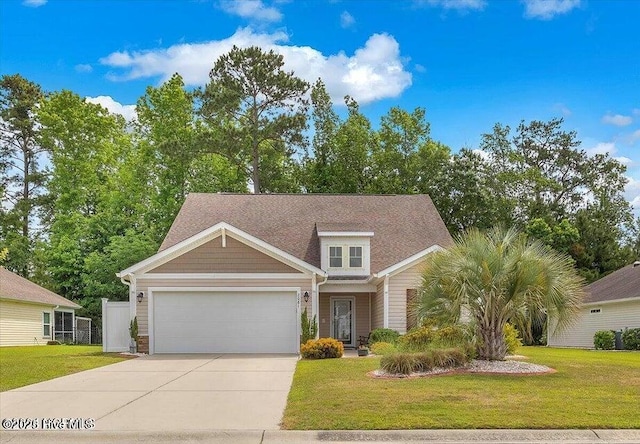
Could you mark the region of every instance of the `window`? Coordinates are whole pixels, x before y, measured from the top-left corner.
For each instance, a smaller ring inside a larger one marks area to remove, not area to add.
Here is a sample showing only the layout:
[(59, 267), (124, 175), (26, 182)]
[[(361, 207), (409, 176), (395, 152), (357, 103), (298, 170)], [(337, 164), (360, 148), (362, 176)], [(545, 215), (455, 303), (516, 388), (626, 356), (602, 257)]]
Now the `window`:
[(48, 312), (43, 312), (43, 336), (46, 337), (50, 337), (51, 335), (51, 326), (50, 313)]
[(350, 246), (349, 249), (349, 268), (362, 268), (362, 246)]
[(596, 313), (600, 313), (601, 311), (601, 309), (599, 308), (595, 309), (591, 309), (590, 312), (590, 313), (594, 314)]
[(329, 249), (329, 266), (332, 268), (342, 268), (342, 246), (330, 246)]

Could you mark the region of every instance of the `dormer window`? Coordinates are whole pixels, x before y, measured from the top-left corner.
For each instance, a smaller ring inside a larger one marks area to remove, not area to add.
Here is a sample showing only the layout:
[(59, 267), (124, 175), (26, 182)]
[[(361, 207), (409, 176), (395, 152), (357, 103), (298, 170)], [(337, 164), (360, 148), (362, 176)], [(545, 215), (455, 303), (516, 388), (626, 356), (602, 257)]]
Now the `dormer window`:
[(371, 239), (375, 234), (359, 223), (340, 223), (332, 222), (316, 224), (317, 232), (320, 241), (321, 261), (321, 268), (326, 271), (332, 276), (368, 276), (370, 271)]
[(349, 268), (362, 268), (363, 260), (363, 251), (362, 246), (349, 246)]
[(342, 246), (329, 246), (329, 266), (332, 268), (342, 268)]

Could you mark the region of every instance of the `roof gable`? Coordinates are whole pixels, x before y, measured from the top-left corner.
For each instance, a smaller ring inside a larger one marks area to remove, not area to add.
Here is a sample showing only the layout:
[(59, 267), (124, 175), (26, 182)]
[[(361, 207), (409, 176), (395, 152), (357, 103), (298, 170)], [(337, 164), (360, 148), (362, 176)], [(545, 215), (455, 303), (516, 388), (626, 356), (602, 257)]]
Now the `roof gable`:
[(223, 245), (227, 236), (232, 237), (262, 253), (266, 254), (301, 272), (314, 273), (325, 276), (323, 271), (272, 245), (223, 221), (207, 228), (165, 249), (161, 249), (158, 253), (119, 272), (117, 276), (123, 278), (129, 275), (146, 273), (205, 244), (218, 237), (222, 237)]
[(375, 273), (399, 263), (435, 245), (446, 247), (452, 244), (452, 239), (430, 198), (426, 195), (341, 195), (319, 194), (212, 194), (194, 193), (188, 196), (159, 250), (163, 251), (223, 221), (315, 267), (320, 268), (320, 256), (318, 236), (318, 227), (355, 231), (373, 232), (371, 239), (371, 272)]
[(0, 298), (22, 302), (26, 302), (72, 308), (82, 308), (81, 306), (55, 293), (32, 282), (14, 273), (7, 270), (3, 267), (0, 267)]
[(587, 293), (584, 302), (589, 303), (601, 302), (635, 298), (640, 298), (640, 265), (634, 266), (633, 264), (624, 267), (592, 283), (586, 287)]

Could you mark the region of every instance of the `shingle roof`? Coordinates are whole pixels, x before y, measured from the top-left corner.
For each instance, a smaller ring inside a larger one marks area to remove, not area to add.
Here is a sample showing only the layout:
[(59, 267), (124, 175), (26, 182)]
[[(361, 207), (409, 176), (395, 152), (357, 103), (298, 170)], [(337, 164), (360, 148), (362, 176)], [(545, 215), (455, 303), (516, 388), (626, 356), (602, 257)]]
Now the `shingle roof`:
[(226, 222), (250, 234), (315, 266), (320, 268), (320, 257), (317, 227), (345, 227), (352, 231), (373, 231), (375, 235), (371, 239), (371, 272), (375, 273), (434, 245), (446, 247), (452, 243), (452, 239), (430, 198), (426, 195), (343, 195), (321, 194), (211, 194), (193, 193), (188, 196), (162, 244), (159, 251), (166, 249), (220, 222)]
[(621, 299), (636, 298), (640, 298), (640, 265), (634, 266), (633, 264), (624, 267), (594, 282), (586, 287), (588, 294), (584, 301), (586, 303), (610, 301)]
[(4, 267), (0, 267), (0, 298), (26, 302), (30, 302), (62, 307), (75, 308), (82, 308), (81, 306), (22, 277), (5, 269)]

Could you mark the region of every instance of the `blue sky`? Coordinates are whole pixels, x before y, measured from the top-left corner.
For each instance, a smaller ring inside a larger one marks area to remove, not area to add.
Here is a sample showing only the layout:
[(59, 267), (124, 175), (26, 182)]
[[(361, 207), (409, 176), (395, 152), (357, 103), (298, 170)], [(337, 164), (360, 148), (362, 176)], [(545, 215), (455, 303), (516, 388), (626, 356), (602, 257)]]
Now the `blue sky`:
[(345, 93), (355, 97), (374, 124), (392, 106), (425, 107), (433, 137), (457, 150), (462, 147), (477, 148), (482, 133), (490, 132), (496, 122), (516, 126), (520, 120), (564, 118), (566, 130), (575, 130), (588, 153), (607, 152), (627, 164), (629, 181), (625, 195), (639, 211), (640, 199), (640, 1), (566, 0), (436, 0), (372, 1), (202, 0), (186, 1), (1, 0), (0, 74), (18, 73), (42, 85), (45, 90), (69, 89), (131, 119), (134, 105), (148, 85), (157, 85), (177, 71), (191, 87), (205, 84), (215, 59), (234, 45), (257, 45), (283, 53), (287, 68), (310, 81), (322, 76), (338, 107)]

